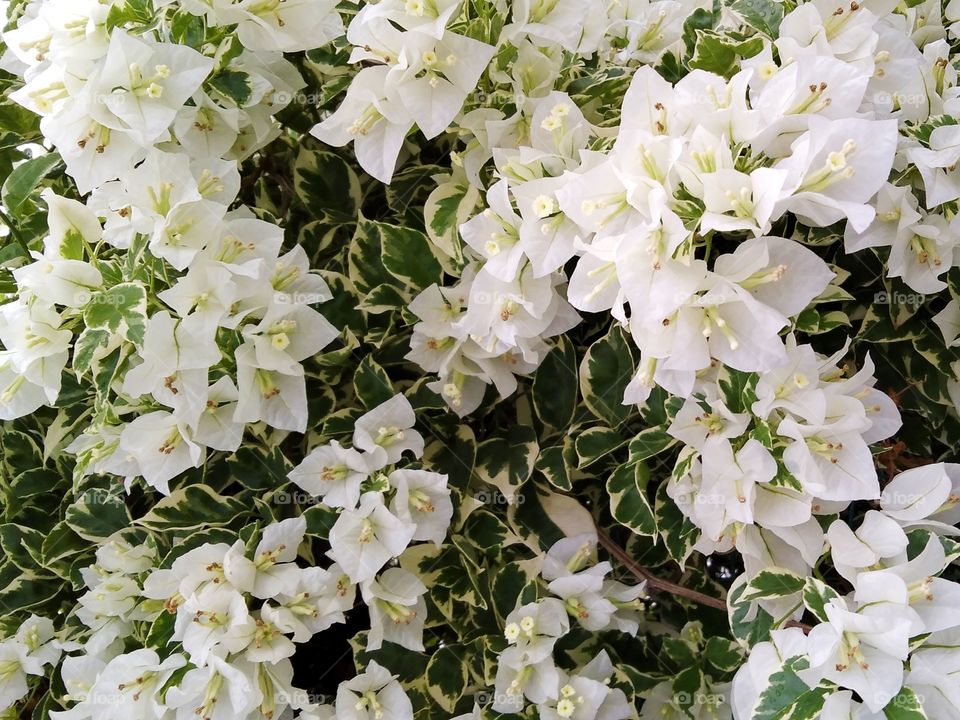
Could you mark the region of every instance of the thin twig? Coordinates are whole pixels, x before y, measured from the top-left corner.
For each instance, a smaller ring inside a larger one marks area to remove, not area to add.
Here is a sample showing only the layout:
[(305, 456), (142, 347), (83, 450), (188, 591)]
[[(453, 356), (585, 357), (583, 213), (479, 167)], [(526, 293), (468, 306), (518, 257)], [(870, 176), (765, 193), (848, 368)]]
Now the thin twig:
[[(597, 531), (599, 543), (614, 558), (619, 562), (638, 580), (645, 581), (648, 587), (657, 591), (687, 598), (701, 604), (727, 612), (726, 601), (654, 576), (648, 570), (637, 563), (603, 531), (599, 529)], [(791, 620), (786, 622), (784, 626), (801, 628), (806, 634), (811, 630), (811, 626)]]

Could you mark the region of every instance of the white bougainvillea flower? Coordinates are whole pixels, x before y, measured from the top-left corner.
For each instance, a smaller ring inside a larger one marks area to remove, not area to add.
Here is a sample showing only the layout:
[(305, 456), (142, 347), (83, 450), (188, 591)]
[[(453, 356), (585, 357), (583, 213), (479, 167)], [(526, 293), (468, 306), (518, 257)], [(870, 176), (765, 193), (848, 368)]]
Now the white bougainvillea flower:
[(166, 135), (180, 108), (197, 90), (213, 69), (213, 61), (187, 46), (152, 42), (133, 36), (118, 27), (112, 33), (108, 50), (101, 67), (89, 80), (89, 92), (94, 101), (90, 108), (92, 117), (104, 127), (128, 133), (145, 148)]
[(239, 423), (250, 423), (262, 420), (271, 426), (280, 429), (301, 432), (305, 431), (307, 419), (307, 403), (305, 382), (302, 367), (298, 366), (289, 374), (263, 368), (257, 364), (256, 351), (253, 344), (246, 343), (237, 349), (235, 356), (237, 365), (237, 381), (239, 398), (233, 419)]
[(372, 579), (390, 559), (398, 556), (404, 551), (414, 535), (416, 527), (412, 522), (406, 522), (391, 513), (383, 503), (381, 495), (375, 491), (362, 494), (358, 509), (342, 511), (330, 532), (331, 549), (326, 554), (341, 566), (352, 582), (361, 583)]
[(421, 470), (401, 469), (392, 472), (388, 477), (390, 485), (397, 490), (390, 507), (392, 513), (405, 522), (415, 523), (416, 529), (412, 538), (416, 541), (427, 541), (442, 544), (450, 524), (454, 511), (446, 475)]
[(336, 718), (346, 720), (412, 720), (413, 714), (411, 701), (390, 671), (372, 659), (363, 673), (351, 680), (341, 683), (337, 691), (336, 704)]
[(939, 537), (931, 535), (923, 551), (912, 560), (883, 569), (863, 572), (856, 577), (856, 592), (854, 598), (865, 614), (887, 614), (893, 617), (906, 617), (912, 620), (910, 636), (947, 630), (960, 626), (958, 615), (960, 608), (960, 584), (938, 577), (948, 563)]
[(163, 660), (152, 649), (139, 649), (115, 657), (102, 669), (89, 692), (89, 709), (94, 716), (114, 720), (134, 716), (159, 720), (167, 710), (159, 696), (165, 684), (178, 669), (186, 665), (187, 659), (181, 654), (175, 653)]
[(884, 184), (891, 170), (897, 143), (897, 123), (893, 120), (867, 120), (846, 118), (830, 120), (815, 116), (810, 118), (809, 130), (791, 145), (791, 155), (775, 164), (775, 168), (787, 170), (788, 178), (784, 185), (784, 198), (777, 203), (773, 215), (775, 219), (787, 211), (793, 212), (805, 222), (814, 226), (825, 226), (844, 219), (859, 232), (869, 225), (877, 213), (867, 203)]
[(755, 439), (750, 439), (735, 454), (729, 441), (718, 437), (705, 440), (702, 452), (703, 473), (700, 491), (694, 506), (694, 520), (711, 539), (719, 539), (727, 527), (733, 523), (752, 524), (756, 485), (771, 481), (777, 473), (776, 462), (768, 450)]
[(905, 684), (922, 697), (924, 710), (931, 717), (941, 717), (951, 720), (956, 717), (957, 709), (960, 705), (960, 686), (957, 682), (960, 677), (960, 657), (955, 650), (960, 642), (960, 630), (954, 629), (932, 634), (928, 640), (929, 646), (921, 648), (911, 654), (910, 665)]
[(405, 451), (411, 451), (415, 457), (421, 457), (424, 447), (424, 441), (419, 432), (413, 429), (416, 418), (410, 402), (402, 395), (398, 394), (358, 418), (354, 425), (353, 446), (371, 455), (372, 464), (371, 469), (378, 469), (398, 462)]
[(741, 243), (733, 253), (718, 257), (714, 267), (715, 272), (750, 292), (753, 297), (787, 317), (793, 317), (806, 308), (828, 285), (835, 275), (818, 255), (796, 242), (781, 237), (757, 237)]
[(390, 69), (384, 66), (364, 68), (351, 83), (344, 100), (336, 111), (312, 129), (311, 134), (327, 144), (340, 147), (353, 141), (355, 154), (361, 167), (381, 182), (390, 183), (405, 136), (415, 122), (406, 107), (399, 101), (388, 83)]
[(188, 670), (178, 684), (168, 688), (165, 699), (166, 705), (174, 710), (176, 720), (194, 720), (199, 717), (211, 720), (235, 720), (240, 717), (246, 717), (261, 704), (263, 697), (254, 674), (255, 666), (226, 661), (212, 654), (206, 666)]
[(732, 413), (721, 399), (712, 399), (704, 406), (697, 399), (687, 398), (666, 431), (673, 437), (702, 452), (705, 442), (712, 437), (727, 440), (740, 436), (747, 428), (750, 422), (750, 415), (746, 413)]
[(610, 625), (612, 616), (617, 610), (616, 606), (603, 595), (603, 573), (586, 572), (560, 577), (550, 582), (548, 586), (549, 591), (562, 600), (568, 614), (587, 630), (598, 631), (605, 629)]
[(140, 364), (128, 370), (124, 378), (123, 391), (134, 398), (150, 393), (157, 401), (173, 408), (179, 419), (193, 425), (205, 410), (208, 399), (208, 368), (218, 363), (221, 358), (221, 351), (215, 344), (208, 342), (199, 324), (190, 318), (182, 319), (173, 318), (165, 310), (155, 314), (147, 321)]
[(65, 259), (59, 254), (60, 247), (52, 246), (42, 254), (35, 251), (31, 251), (34, 262), (13, 270), (13, 275), (19, 287), (46, 303), (60, 305), (72, 308), (82, 307), (90, 301), (92, 294), (101, 288), (103, 284), (102, 275), (95, 267), (81, 260)]
[(782, 456), (788, 470), (801, 481), (806, 491), (825, 500), (847, 501), (879, 498), (880, 492), (876, 471), (870, 450), (861, 433), (869, 427), (862, 404), (854, 398), (832, 396), (827, 399), (827, 417), (823, 423), (801, 424), (789, 418), (782, 421), (777, 428), (777, 433), (793, 440)]
[[(883, 513), (908, 527), (956, 507), (960, 504), (960, 497), (955, 490), (956, 480), (960, 475), (960, 467), (951, 463), (938, 463), (909, 469), (897, 474), (884, 488), (880, 498), (880, 505)], [(951, 524), (954, 518), (945, 516), (941, 522)]]
[(251, 560), (246, 557), (243, 544), (239, 541), (233, 545), (224, 558), (224, 573), (227, 580), (238, 589), (260, 599), (270, 598), (280, 593), (291, 593), (299, 578), (300, 570), (294, 563), (306, 529), (306, 520), (302, 516), (270, 524), (265, 528)]
[(769, 231), (775, 203), (781, 199), (781, 190), (787, 178), (787, 171), (768, 168), (759, 168), (748, 175), (734, 170), (719, 170), (702, 176), (706, 211), (701, 219), (701, 231), (706, 232), (712, 230), (723, 232), (749, 230), (756, 236), (764, 235)]
[(205, 457), (205, 450), (193, 440), (193, 433), (189, 428), (186, 420), (166, 411), (156, 411), (136, 418), (126, 426), (122, 432), (116, 454), (118, 460), (131, 462), (137, 467), (135, 471), (127, 475), (126, 485), (128, 489), (133, 477), (142, 476), (145, 482), (164, 494), (170, 494), (169, 481), (191, 467), (200, 467)]
[(200, 592), (192, 595), (178, 608), (173, 638), (181, 643), (191, 662), (198, 667), (206, 665), (211, 653), (223, 657), (232, 652), (238, 652), (248, 645), (256, 625), (250, 615), (244, 595), (228, 585), (209, 585)]
[(505, 620), (504, 633), (507, 640), (521, 652), (524, 662), (536, 663), (549, 657), (558, 638), (566, 634), (570, 628), (568, 614), (562, 601), (554, 598), (546, 598), (541, 601), (525, 605), (513, 611)]
[(824, 605), (828, 621), (815, 626), (809, 633), (810, 653), (810, 668), (799, 672), (800, 677), (812, 684), (824, 678), (857, 692), (871, 711), (879, 712), (902, 688), (904, 669), (903, 662), (908, 656), (910, 621), (904, 617), (873, 617), (849, 610), (842, 600), (833, 600)]
[(296, 485), (315, 496), (322, 498), (325, 504), (331, 507), (356, 508), (361, 494), (361, 483), (370, 475), (370, 455), (362, 454), (351, 448), (343, 448), (335, 440), (330, 443), (313, 449), (301, 463), (288, 474), (289, 479)]
[(606, 651), (602, 651), (576, 674), (571, 676), (561, 673), (558, 697), (538, 707), (540, 717), (547, 720), (622, 720), (631, 716), (631, 708), (623, 691), (609, 688), (609, 684), (613, 674), (613, 666)]
[(294, 642), (306, 642), (314, 635), (326, 629), (335, 623), (345, 622), (345, 612), (353, 607), (357, 589), (335, 563), (328, 569), (313, 567), (302, 569), (298, 575), (296, 583), (288, 593), (280, 593), (272, 598), (273, 604), (267, 603), (261, 610), (262, 616), (268, 619), (285, 633), (292, 633)]
[(389, 568), (376, 578), (361, 585), (361, 593), (370, 611), (371, 629), (367, 639), (367, 652), (379, 649), (385, 640), (415, 651), (424, 651), (422, 638), (427, 608), (425, 596), (427, 588), (416, 575), (400, 568)]
[(235, 25), (238, 38), (245, 48), (254, 51), (291, 53), (319, 47), (343, 34), (343, 25), (333, 0), (285, 0), (276, 3), (259, 0), (213, 0), (208, 15), (213, 17), (218, 24)]
[(563, 538), (554, 543), (544, 557), (540, 575), (546, 580), (550, 581), (579, 572), (588, 566), (592, 567), (597, 564), (597, 545), (598, 539), (596, 533), (586, 533), (576, 536)]

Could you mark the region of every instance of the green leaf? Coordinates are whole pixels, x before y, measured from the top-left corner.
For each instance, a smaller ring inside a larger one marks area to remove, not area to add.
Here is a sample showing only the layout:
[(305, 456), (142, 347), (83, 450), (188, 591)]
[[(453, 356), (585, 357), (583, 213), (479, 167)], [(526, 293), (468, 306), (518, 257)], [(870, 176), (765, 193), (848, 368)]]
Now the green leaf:
[(127, 338), (138, 345), (142, 344), (146, 321), (146, 305), (147, 295), (144, 286), (138, 283), (121, 283), (106, 290), (92, 293), (84, 309), (84, 319), (88, 328), (107, 330), (114, 333), (123, 331)]
[(747, 588), (743, 595), (742, 600), (751, 602), (761, 599), (782, 597), (791, 595), (800, 592), (804, 587), (804, 578), (784, 568), (771, 568), (760, 571), (749, 582)]
[(543, 422), (555, 428), (566, 429), (573, 421), (577, 405), (579, 384), (576, 356), (572, 343), (564, 336), (560, 336), (554, 347), (546, 356), (535, 374), (532, 389), (532, 401), (538, 416)]
[(772, 0), (735, 0), (730, 7), (740, 15), (747, 24), (766, 35), (772, 39), (778, 38), (780, 23), (784, 16), (783, 4)]
[(381, 258), (382, 252), (381, 231), (378, 223), (367, 220), (361, 216), (348, 250), (348, 258), (349, 278), (361, 293), (365, 293), (380, 285), (387, 284), (398, 286), (398, 282), (385, 268)]
[(624, 391), (634, 375), (634, 363), (627, 338), (623, 329), (618, 326), (613, 326), (607, 335), (591, 345), (581, 364), (579, 373), (580, 385), (584, 401), (591, 412), (615, 429), (624, 422), (630, 414), (631, 408), (623, 404)]
[(752, 57), (763, 49), (763, 40), (757, 37), (744, 41), (737, 41), (730, 37), (719, 33), (703, 30), (697, 30), (694, 55), (689, 62), (689, 66), (693, 69), (699, 69), (715, 73), (728, 78), (739, 68), (739, 59)]
[(750, 648), (761, 642), (768, 640), (774, 620), (772, 616), (754, 603), (743, 601), (742, 597), (747, 587), (748, 579), (746, 575), (742, 574), (736, 578), (727, 593), (728, 616), (732, 635), (746, 648)]
[(578, 468), (583, 469), (600, 460), (607, 460), (609, 464), (616, 461), (612, 455), (627, 442), (620, 434), (609, 428), (600, 426), (588, 429), (577, 436), (575, 442), (575, 447), (578, 460)]
[(721, 673), (732, 672), (738, 669), (744, 663), (744, 654), (741, 648), (734, 642), (723, 637), (715, 636), (709, 638), (704, 646), (703, 657), (710, 665)]
[(222, 496), (206, 485), (191, 485), (175, 491), (161, 500), (144, 516), (134, 521), (136, 525), (142, 526), (155, 531), (188, 530), (226, 525), (243, 513), (249, 510), (248, 502), (236, 496), (227, 497)]
[(563, 444), (547, 448), (541, 450), (535, 466), (546, 478), (550, 484), (562, 491), (570, 491), (572, 487), (570, 472), (576, 465), (576, 457), (575, 444), (570, 434), (563, 437)]
[(750, 412), (750, 408), (757, 399), (755, 389), (759, 376), (754, 373), (747, 373), (723, 366), (718, 377), (718, 384), (727, 407), (731, 412), (738, 413)]
[(46, 176), (62, 161), (58, 153), (50, 153), (27, 160), (15, 167), (3, 184), (0, 194), (3, 204), (11, 215), (15, 217), (21, 217), (19, 210), (29, 196)]
[(336, 222), (352, 222), (356, 220), (356, 215), (362, 199), (362, 193), (359, 178), (349, 163), (333, 151), (305, 146), (300, 150), (293, 168), (295, 190), (300, 200), (313, 213), (322, 210), (328, 211), (328, 220)]
[(415, 290), (421, 290), (431, 285), (442, 281), (443, 271), (440, 264), (434, 256), (426, 235), (418, 230), (381, 223), (376, 223), (381, 235), (381, 258), (385, 269), (405, 285)]
[(494, 437), (480, 444), (477, 448), (475, 471), (480, 479), (498, 488), (508, 502), (512, 500), (518, 489), (530, 476), (539, 453), (539, 449), (536, 432), (531, 427), (519, 426), (511, 429), (508, 437)]
[(386, 372), (370, 355), (366, 355), (360, 362), (355, 372), (353, 380), (354, 390), (357, 397), (366, 409), (369, 410), (392, 398), (396, 393)]
[(66, 509), (65, 521), (68, 526), (81, 537), (93, 541), (101, 541), (118, 531), (129, 526), (131, 519), (122, 496), (104, 489), (90, 489), (85, 491), (81, 497)]
[(669, 435), (663, 427), (652, 427), (642, 431), (629, 442), (629, 456), (631, 461), (643, 461), (662, 452), (677, 442), (673, 437)]
[(457, 702), (463, 694), (467, 686), (468, 680), (467, 664), (464, 659), (466, 649), (462, 644), (444, 645), (434, 653), (427, 665), (426, 671), (427, 689), (432, 699), (443, 709), (449, 713), (453, 712)]
[(80, 334), (75, 342), (73, 360), (73, 368), (78, 376), (82, 377), (90, 367), (95, 353), (98, 348), (106, 346), (109, 342), (111, 334), (108, 330), (86, 327)]
[(609, 476), (606, 486), (610, 499), (611, 512), (615, 520), (638, 534), (653, 537), (657, 532), (657, 521), (646, 494), (646, 487), (649, 480), (649, 470), (643, 462), (631, 462), (620, 466)]
[(828, 621), (825, 610), (825, 605), (832, 600), (839, 598), (839, 594), (834, 590), (823, 582), (813, 577), (807, 577), (803, 587), (802, 595), (804, 606), (823, 623)]
[(927, 720), (928, 716), (923, 709), (922, 703), (916, 692), (911, 689), (904, 687), (900, 691), (883, 709), (884, 715), (888, 720)]
[(287, 475), (292, 469), (292, 464), (285, 456), (281, 447), (275, 447), (269, 450), (254, 446), (242, 446), (226, 461), (231, 477), (245, 487), (259, 491), (270, 490), (282, 487), (289, 482)]
[(224, 98), (228, 99), (239, 107), (245, 107), (250, 101), (253, 95), (253, 84), (250, 74), (243, 71), (224, 69), (208, 81), (211, 88)]
[(173, 38), (177, 44), (190, 46), (197, 50), (201, 50), (205, 35), (205, 24), (203, 16), (186, 11), (178, 11), (174, 15), (170, 24), (171, 32)]
[(809, 660), (801, 655), (785, 660), (781, 669), (771, 674), (768, 685), (761, 694), (754, 709), (751, 720), (809, 720), (818, 717), (828, 692), (828, 688), (817, 688), (811, 689), (796, 673), (809, 667)]
[(692, 551), (700, 532), (698, 528), (683, 513), (666, 493), (667, 483), (661, 483), (657, 490), (654, 509), (657, 531), (662, 538), (672, 558), (682, 567)]

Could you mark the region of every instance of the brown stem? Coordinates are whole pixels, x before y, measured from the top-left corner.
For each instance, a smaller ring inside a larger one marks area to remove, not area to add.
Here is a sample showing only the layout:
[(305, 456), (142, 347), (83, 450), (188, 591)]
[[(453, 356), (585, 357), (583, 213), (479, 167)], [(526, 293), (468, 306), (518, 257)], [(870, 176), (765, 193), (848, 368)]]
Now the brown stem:
[[(648, 587), (658, 591), (686, 598), (701, 604), (727, 612), (727, 605), (725, 600), (713, 597), (672, 582), (653, 576), (648, 570), (637, 563), (602, 530), (597, 529), (599, 544), (614, 558), (618, 561), (638, 580), (645, 581)], [(809, 625), (790, 620), (784, 624), (788, 627), (799, 627), (807, 634), (811, 629)]]

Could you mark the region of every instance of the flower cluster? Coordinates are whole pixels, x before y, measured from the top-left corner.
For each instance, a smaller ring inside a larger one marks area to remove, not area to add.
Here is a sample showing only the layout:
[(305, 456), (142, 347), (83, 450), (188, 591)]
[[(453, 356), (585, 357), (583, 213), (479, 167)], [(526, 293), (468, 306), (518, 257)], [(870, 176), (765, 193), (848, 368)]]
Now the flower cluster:
[[(337, 566), (300, 568), (295, 562), (306, 525), (302, 517), (266, 526), (252, 553), (241, 539), (232, 544), (203, 544), (176, 557), (168, 567), (159, 567), (152, 546), (132, 546), (120, 538), (111, 539), (97, 552), (97, 563), (83, 571), (89, 591), (81, 597), (77, 617), (90, 630), (77, 654), (65, 658), (61, 673), (72, 708), (52, 714), (62, 720), (109, 717), (160, 717), (169, 712), (206, 718), (243, 718), (258, 710), (260, 717), (279, 717), (290, 707), (306, 709), (306, 694), (292, 686), (293, 668), (289, 660), (296, 646), (334, 623), (344, 621), (343, 613), (354, 605), (355, 588)], [(126, 651), (124, 641), (140, 623), (154, 623), (165, 614), (173, 619), (164, 625), (176, 649), (144, 647)]]
[(62, 649), (54, 637), (54, 627), (52, 621), (44, 617), (32, 616), (24, 622), (13, 636), (0, 640), (0, 711), (10, 707), (28, 693), (27, 675), (42, 676), (46, 674), (45, 666), (56, 665), (60, 657)]
[[(302, 362), (329, 344), (339, 333), (312, 305), (331, 299), (330, 291), (320, 276), (311, 274), (307, 255), (300, 246), (282, 253), (283, 229), (235, 203), (241, 185), (237, 163), (268, 143), (280, 131), (272, 116), (283, 107), (276, 98), (304, 86), (295, 69), (279, 52), (321, 45), (343, 30), (330, 1), (315, 2), (250, 4), (250, 8), (196, 3), (187, 8), (221, 31), (221, 43), (197, 49), (169, 41), (169, 21), (161, 13), (157, 29), (109, 28), (110, 3), (33, 2), (4, 38), (10, 51), (6, 65), (24, 75), (26, 83), (10, 97), (43, 116), (41, 129), (58, 150), (86, 203), (46, 193), (50, 231), (42, 252), (14, 271), (19, 296), (2, 310), (0, 337), (6, 349), (0, 368), (0, 417), (10, 420), (57, 401), (64, 369), (72, 357), (72, 371), (98, 379), (98, 403), (93, 420), (66, 450), (78, 456), (77, 474), (110, 473), (131, 481), (137, 477), (166, 495), (171, 479), (203, 463), (208, 450), (232, 452), (240, 446), (245, 426), (261, 422), (277, 430), (306, 431), (307, 401)], [(224, 77), (242, 87), (231, 95), (224, 92)], [(233, 51), (234, 32), (244, 45)]]
[[(421, 455), (424, 441), (413, 426), (413, 411), (400, 394), (355, 421), (354, 450), (333, 444), (317, 448), (290, 476), (298, 485), (322, 498), (326, 507), (342, 509), (329, 534), (329, 567), (301, 567), (296, 563), (308, 526), (304, 515), (267, 525), (259, 535), (229, 543), (206, 543), (159, 559), (153, 542), (134, 544), (117, 534), (97, 549), (97, 563), (81, 571), (88, 591), (79, 598), (75, 616), (83, 626), (64, 647), (82, 652), (65, 657), (61, 673), (72, 708), (54, 715), (62, 720), (109, 717), (160, 717), (168, 711), (210, 719), (283, 716), (289, 707), (299, 711), (302, 718), (332, 717), (333, 708), (314, 704), (307, 692), (294, 687), (292, 658), (298, 645), (344, 619), (356, 603), (358, 584), (371, 621), (366, 650), (378, 650), (385, 640), (421, 652), (427, 611), (424, 585), (417, 576), (401, 567), (382, 568), (416, 540), (443, 541), (453, 512), (445, 476), (416, 469), (384, 469), (399, 462), (405, 450)], [(336, 716), (347, 717), (360, 706), (375, 708), (387, 703), (397, 712), (410, 701), (385, 670), (373, 661), (365, 674), (345, 683), (338, 696)], [(19, 655), (9, 672), (40, 672), (43, 662), (54, 662), (60, 652), (48, 643), (53, 624), (27, 626), (10, 642)], [(128, 642), (134, 637), (143, 645), (130, 652)], [(388, 686), (393, 699), (376, 698)], [(388, 509), (383, 499), (388, 492), (394, 496)], [(12, 681), (11, 687), (22, 691), (26, 685)]]
[[(771, 564), (789, 567), (804, 577), (819, 557), (824, 535), (816, 517), (839, 513), (855, 501), (880, 499), (880, 484), (869, 445), (890, 437), (900, 426), (900, 416), (891, 398), (873, 388), (872, 362), (850, 378), (836, 365), (844, 350), (829, 359), (818, 355), (809, 345), (798, 345), (791, 335), (785, 344), (789, 360), (759, 377), (747, 376), (742, 386), (729, 374), (701, 380), (695, 393), (679, 409), (666, 432), (684, 445), (665, 491), (703, 534), (694, 548), (705, 554), (736, 548), (743, 555), (748, 577)], [(732, 397), (729, 388), (734, 387), (743, 394)]]
[[(0, 112), (0, 225), (0, 472), (0, 715), (76, 720), (394, 720), (538, 716), (548, 720), (958, 718), (960, 464), (960, 341), (960, 0), (612, 0), (378, 0), (3, 0)], [(336, 677), (306, 677), (309, 654), (349, 644), (355, 667)]]
[(601, 720), (625, 720), (631, 713), (623, 691), (609, 687), (614, 668), (608, 656), (603, 650), (574, 674), (568, 674), (556, 666), (553, 653), (556, 642), (570, 631), (570, 617), (583, 628), (594, 633), (612, 628), (635, 636), (643, 620), (645, 585), (641, 583), (633, 586), (605, 577), (613, 570), (609, 562), (597, 562), (597, 535), (581, 535), (557, 541), (545, 555), (540, 573), (550, 596), (517, 608), (505, 618), (504, 634), (509, 645), (499, 656), (492, 708), (498, 712), (517, 713), (522, 711), (527, 701), (536, 704), (539, 716), (546, 718), (597, 718)]
[(831, 560), (851, 590), (842, 596), (824, 583), (807, 581), (802, 602), (813, 606), (820, 621), (808, 634), (795, 627), (773, 631), (770, 641), (756, 645), (733, 682), (734, 718), (749, 718), (779, 671), (801, 680), (801, 687), (820, 688), (823, 718), (850, 716), (869, 718), (886, 716), (883, 710), (895, 697), (921, 698), (927, 717), (952, 717), (956, 706), (955, 655), (960, 619), (960, 583), (938, 577), (956, 557), (952, 539), (948, 555), (940, 535), (952, 536), (960, 516), (960, 472), (955, 464), (938, 464), (903, 472), (883, 490), (879, 510), (868, 511), (856, 531), (842, 520), (835, 520), (826, 531)]
[(405, 397), (398, 394), (359, 418), (355, 425), (352, 448), (341, 447), (336, 441), (316, 448), (290, 474), (291, 481), (340, 512), (328, 535), (331, 547), (328, 553), (352, 583), (360, 584), (363, 599), (370, 609), (371, 627), (367, 645), (368, 650), (379, 649), (384, 640), (415, 650), (423, 650), (422, 635), (426, 618), (425, 587), (418, 577), (402, 567), (391, 567), (378, 574), (389, 561), (400, 556), (412, 541), (443, 542), (453, 515), (453, 506), (445, 475), (418, 469), (394, 467), (407, 450), (418, 458), (423, 454), (424, 440), (414, 428), (414, 411)]

